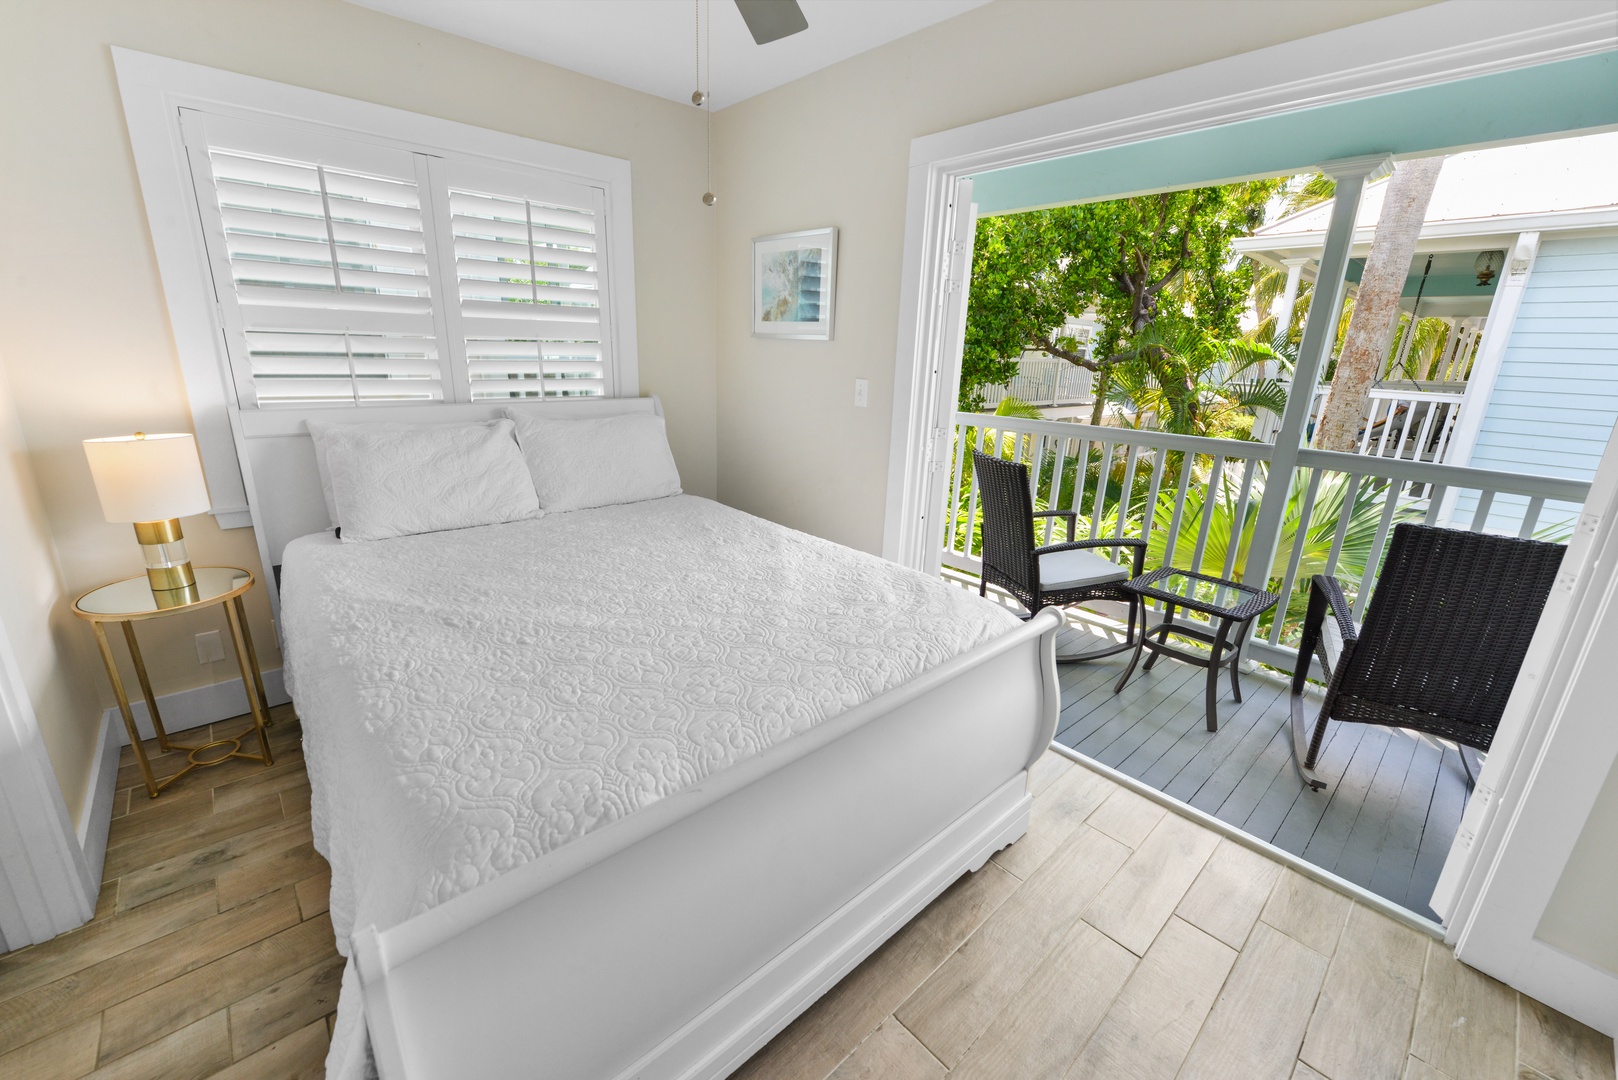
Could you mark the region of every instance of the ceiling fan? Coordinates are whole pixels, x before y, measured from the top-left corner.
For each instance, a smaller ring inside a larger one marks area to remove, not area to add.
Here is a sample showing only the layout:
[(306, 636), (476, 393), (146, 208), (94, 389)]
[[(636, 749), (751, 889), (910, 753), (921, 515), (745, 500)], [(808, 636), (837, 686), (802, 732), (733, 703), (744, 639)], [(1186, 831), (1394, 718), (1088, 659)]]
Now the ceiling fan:
[(761, 45), (807, 30), (808, 24), (797, 0), (735, 0), (736, 5), (756, 43)]

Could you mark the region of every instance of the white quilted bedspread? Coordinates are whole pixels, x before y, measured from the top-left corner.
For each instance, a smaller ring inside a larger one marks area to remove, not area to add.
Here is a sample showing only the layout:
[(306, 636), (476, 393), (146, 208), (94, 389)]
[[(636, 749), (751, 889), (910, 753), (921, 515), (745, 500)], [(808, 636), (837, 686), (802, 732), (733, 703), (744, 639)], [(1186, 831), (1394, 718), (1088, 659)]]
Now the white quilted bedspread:
[[(308, 536), (285, 549), (282, 581), (285, 670), (304, 730), (317, 845), (333, 865), (331, 914), (342, 952), (356, 926), (388, 927), (868, 700), (1017, 625), (1010, 613), (957, 587), (690, 495), (498, 525), (364, 543)], [(352, 1000), (341, 1028), (357, 1023)]]

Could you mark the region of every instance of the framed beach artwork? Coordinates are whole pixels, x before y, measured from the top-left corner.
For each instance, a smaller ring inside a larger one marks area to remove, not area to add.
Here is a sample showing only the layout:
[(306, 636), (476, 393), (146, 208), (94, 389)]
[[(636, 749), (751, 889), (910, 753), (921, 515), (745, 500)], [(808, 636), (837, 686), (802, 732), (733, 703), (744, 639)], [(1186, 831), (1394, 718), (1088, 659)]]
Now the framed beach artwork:
[(757, 238), (753, 241), (753, 334), (760, 337), (830, 340), (833, 329), (837, 229), (833, 227)]

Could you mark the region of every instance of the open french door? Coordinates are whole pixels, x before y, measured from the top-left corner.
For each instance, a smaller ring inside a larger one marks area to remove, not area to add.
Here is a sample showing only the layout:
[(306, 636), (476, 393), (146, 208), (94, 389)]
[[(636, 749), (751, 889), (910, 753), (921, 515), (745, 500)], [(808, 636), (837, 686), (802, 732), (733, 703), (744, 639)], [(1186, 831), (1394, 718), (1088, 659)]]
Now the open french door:
[(952, 437), (962, 362), (977, 212), (972, 199), (972, 179), (956, 180), (948, 216), (949, 231), (941, 247), (942, 272), (926, 347), (930, 353), (928, 384), (919, 398), (927, 412), (918, 426), (925, 442), (918, 455), (921, 465), (912, 511), (916, 525), (904, 562), (932, 576), (941, 571), (942, 539), (949, 509), (945, 506), (952, 452)]

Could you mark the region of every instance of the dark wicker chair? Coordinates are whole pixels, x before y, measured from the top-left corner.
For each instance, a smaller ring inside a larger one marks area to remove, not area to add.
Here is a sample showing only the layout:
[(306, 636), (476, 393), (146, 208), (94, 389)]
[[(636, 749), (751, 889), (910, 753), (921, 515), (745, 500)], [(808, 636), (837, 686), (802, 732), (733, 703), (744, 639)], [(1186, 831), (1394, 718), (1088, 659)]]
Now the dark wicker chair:
[[(1327, 576), (1314, 576), (1290, 693), (1294, 755), (1305, 783), (1317, 790), (1326, 786), (1314, 773), (1329, 720), (1394, 726), (1427, 733), (1459, 743), (1469, 782), (1476, 767), (1466, 748), (1488, 751), (1565, 550), (1561, 545), (1412, 524), (1397, 525), (1362, 627), (1356, 627), (1338, 580)], [(1303, 696), (1310, 664), (1318, 653), (1327, 679), (1326, 695), (1311, 732), (1307, 730)]]
[[(1138, 623), (1144, 623), (1139, 597), (1121, 588), (1123, 582), (1144, 573), (1145, 541), (1121, 538), (1073, 541), (1077, 515), (1074, 510), (1037, 512), (1033, 509), (1029, 467), (974, 451), (974, 467), (983, 510), (981, 596), (991, 583), (1006, 590), (1028, 609), (1028, 619), (1045, 607), (1112, 599), (1128, 603), (1128, 628), (1125, 643), (1081, 654), (1058, 656), (1060, 662), (1088, 661), (1134, 648)], [(1035, 546), (1034, 519), (1066, 518), (1068, 542)], [(1127, 568), (1091, 549), (1132, 550), (1132, 566)]]

